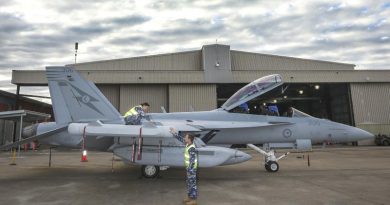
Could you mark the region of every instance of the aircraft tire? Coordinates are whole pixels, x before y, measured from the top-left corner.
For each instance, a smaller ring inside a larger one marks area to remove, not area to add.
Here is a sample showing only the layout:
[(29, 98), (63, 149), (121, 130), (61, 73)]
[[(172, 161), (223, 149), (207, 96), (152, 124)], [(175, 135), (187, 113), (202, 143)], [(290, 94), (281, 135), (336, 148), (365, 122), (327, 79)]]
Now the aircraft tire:
[(388, 140), (384, 140), (382, 143), (383, 146), (389, 146), (390, 144), (390, 142)]
[(270, 172), (268, 164), (266, 163), (264, 166), (267, 171)]
[(143, 165), (141, 168), (141, 170), (143, 177), (148, 178), (156, 178), (158, 175), (160, 170), (159, 166), (149, 165)]
[(279, 169), (279, 164), (275, 161), (268, 161), (266, 164), (266, 170), (269, 172), (277, 172)]

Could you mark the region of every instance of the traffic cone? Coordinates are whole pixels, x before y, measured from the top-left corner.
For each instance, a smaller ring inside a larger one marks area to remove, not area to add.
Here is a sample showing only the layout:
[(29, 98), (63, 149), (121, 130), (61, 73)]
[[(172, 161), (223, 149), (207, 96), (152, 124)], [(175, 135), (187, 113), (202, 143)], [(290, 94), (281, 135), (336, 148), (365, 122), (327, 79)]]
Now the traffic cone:
[(87, 150), (83, 150), (82, 153), (81, 162), (88, 162), (87, 157)]

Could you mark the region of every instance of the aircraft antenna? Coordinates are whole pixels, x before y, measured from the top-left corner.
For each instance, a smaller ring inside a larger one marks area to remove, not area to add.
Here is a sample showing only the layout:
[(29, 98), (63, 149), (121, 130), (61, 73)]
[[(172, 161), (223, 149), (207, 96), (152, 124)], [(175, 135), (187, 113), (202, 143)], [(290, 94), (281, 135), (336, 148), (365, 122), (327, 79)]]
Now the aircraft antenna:
[(217, 67), (217, 69), (220, 65), (218, 54), (218, 39), (216, 39), (216, 60), (215, 67)]

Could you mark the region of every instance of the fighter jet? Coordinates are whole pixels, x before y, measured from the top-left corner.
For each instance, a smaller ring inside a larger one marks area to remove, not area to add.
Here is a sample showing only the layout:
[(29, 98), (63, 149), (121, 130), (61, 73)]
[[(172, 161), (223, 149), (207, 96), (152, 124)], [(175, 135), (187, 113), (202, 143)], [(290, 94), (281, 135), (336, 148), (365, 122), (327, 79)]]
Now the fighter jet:
[(244, 162), (251, 159), (250, 155), (238, 150), (225, 147), (234, 144), (245, 144), (265, 156), (265, 169), (270, 172), (275, 172), (279, 170), (278, 161), (289, 153), (277, 157), (273, 149), (262, 149), (253, 144), (261, 144), (270, 146), (285, 145), (298, 148), (311, 147), (312, 143), (319, 143), (329, 141), (343, 143), (373, 138), (372, 134), (357, 128), (323, 119), (319, 119), (306, 114), (295, 109), (291, 109), (291, 115), (287, 117), (249, 114), (231, 112), (238, 106), (262, 95), (283, 85), (282, 77), (277, 74), (262, 77), (246, 85), (229, 98), (220, 108), (211, 111), (166, 113), (153, 113), (147, 114), (140, 125), (125, 125), (124, 119), (93, 83), (86, 80), (76, 71), (70, 67), (46, 67), (46, 73), (56, 122), (42, 123), (25, 128), (23, 134), (25, 140), (1, 147), (10, 148), (38, 138), (41, 143), (52, 145), (112, 152), (126, 163), (142, 165), (142, 174), (149, 179), (156, 176), (161, 168), (184, 166), (184, 145), (171, 135), (169, 130), (172, 126), (181, 133), (192, 133), (197, 136), (195, 142), (199, 156), (199, 167), (209, 167), (234, 164)]

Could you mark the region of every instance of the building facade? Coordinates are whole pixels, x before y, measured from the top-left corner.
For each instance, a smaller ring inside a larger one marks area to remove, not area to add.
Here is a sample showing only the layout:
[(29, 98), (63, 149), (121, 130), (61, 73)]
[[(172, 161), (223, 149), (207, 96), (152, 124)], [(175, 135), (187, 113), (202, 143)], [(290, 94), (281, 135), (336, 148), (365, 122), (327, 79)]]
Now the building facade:
[[(296, 106), (304, 111), (317, 117), (324, 117), (336, 121), (359, 126), (366, 126), (370, 124), (380, 125), (384, 132), (389, 129), (390, 119), (390, 70), (354, 70), (355, 65), (342, 63), (297, 58), (231, 50), (229, 45), (212, 44), (203, 46), (200, 50), (138, 57), (89, 62), (71, 65), (81, 72), (88, 79), (93, 81), (119, 111), (123, 114), (131, 107), (145, 101), (151, 103), (151, 112), (160, 112), (163, 106), (167, 112), (198, 111), (217, 109), (232, 94), (245, 84), (263, 76), (276, 73), (280, 74), (288, 87), (287, 95), (278, 95), (271, 100), (267, 99), (259, 99), (250, 105), (255, 109), (257, 104), (272, 103), (283, 107)], [(46, 85), (47, 81), (43, 70), (14, 70), (11, 83), (21, 86)]]
[[(46, 113), (53, 117), (52, 110), (52, 105), (45, 103), (25, 97), (21, 96), (17, 97), (15, 94), (0, 90), (0, 112), (22, 109), (32, 111), (39, 113)], [(0, 146), (7, 143), (12, 142), (14, 136), (18, 136), (19, 132), (20, 122), (14, 119), (14, 121), (10, 120), (0, 119)], [(29, 122), (25, 122), (23, 126), (27, 126), (32, 123), (32, 119), (29, 119)], [(37, 118), (37, 121), (33, 122), (41, 122), (41, 120)]]

